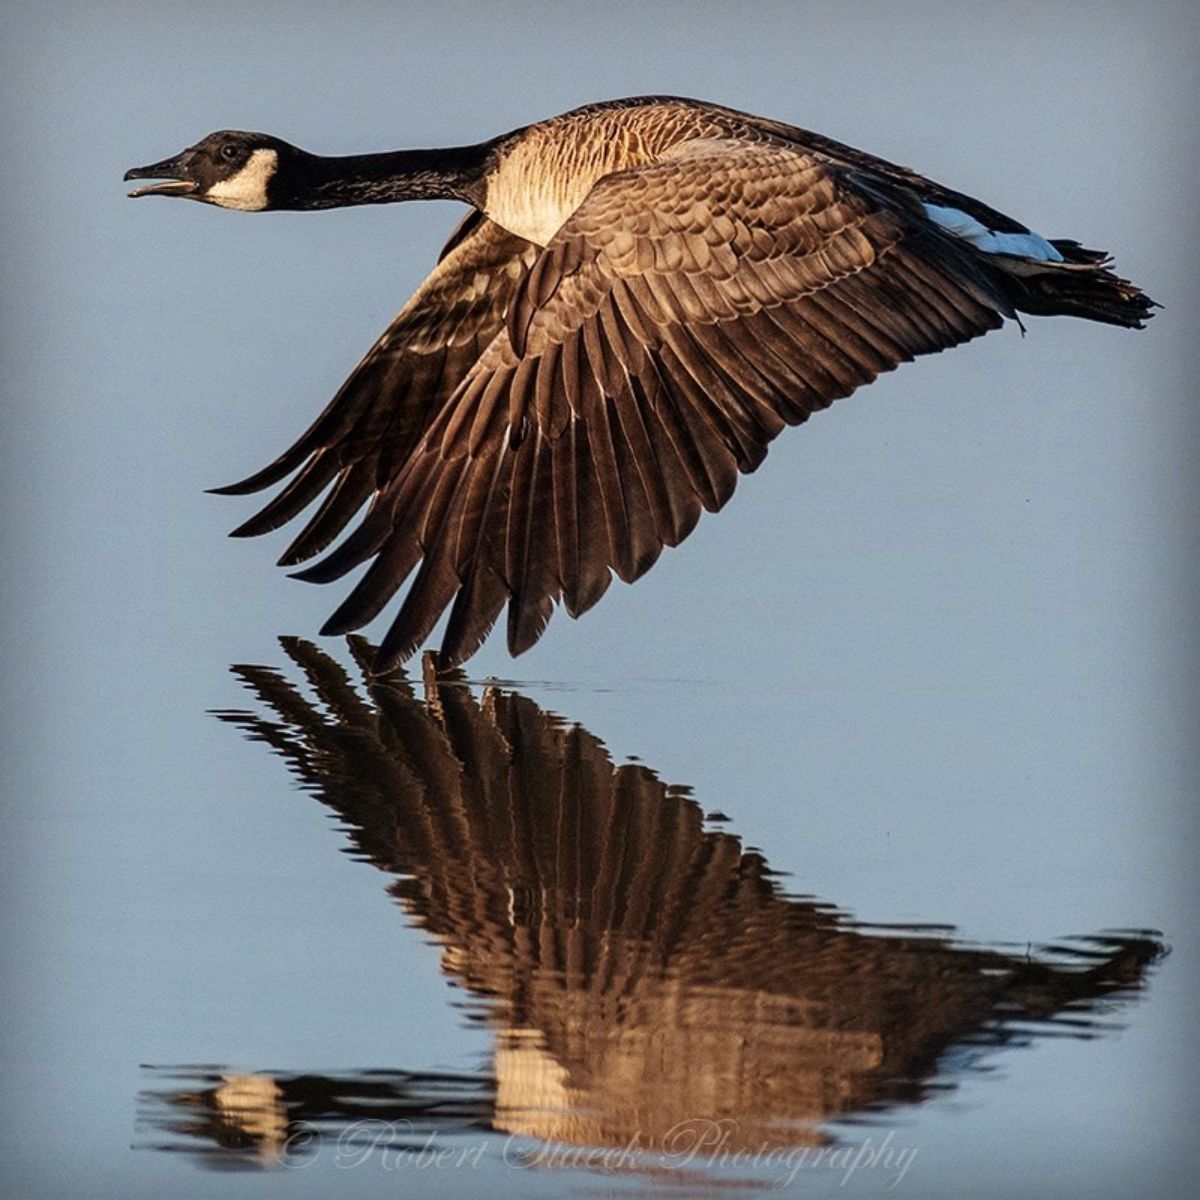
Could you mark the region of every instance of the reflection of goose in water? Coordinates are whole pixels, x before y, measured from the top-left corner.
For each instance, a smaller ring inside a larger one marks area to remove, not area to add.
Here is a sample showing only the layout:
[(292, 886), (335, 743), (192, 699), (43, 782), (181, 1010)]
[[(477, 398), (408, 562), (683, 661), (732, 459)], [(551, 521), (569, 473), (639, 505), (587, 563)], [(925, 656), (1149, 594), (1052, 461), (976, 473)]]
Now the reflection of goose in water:
[(427, 679), (423, 701), (400, 678), (368, 681), (361, 693), (337, 664), (307, 643), (288, 641), (288, 652), (305, 676), (311, 697), (272, 669), (235, 669), (269, 713), (220, 713), (283, 756), (302, 784), (341, 817), (357, 854), (398, 879), (389, 887), (410, 918), (441, 942), (445, 972), (483, 1001), (496, 1035), (492, 1077), (425, 1076), (403, 1073), (250, 1076), (186, 1071), (188, 1087), (150, 1097), (149, 1123), (235, 1149), (279, 1147), (300, 1121), (337, 1129), (365, 1114), (438, 1130), (473, 1125), (578, 1145), (654, 1147), (683, 1119), (727, 1119), (733, 1143), (800, 1145), (820, 1140), (822, 1121), (888, 1104), (921, 1101), (973, 1056), (949, 1051), (1054, 1035), (1090, 1036), (1101, 1028), (1089, 1014), (1138, 987), (1160, 944), (1136, 934), (1114, 934), (1012, 955), (908, 931), (872, 931), (826, 905), (784, 894), (761, 856), (745, 851), (736, 836), (707, 828), (699, 805), (640, 765), (615, 766), (599, 740), (514, 693), (488, 688), (479, 699), (461, 680)]

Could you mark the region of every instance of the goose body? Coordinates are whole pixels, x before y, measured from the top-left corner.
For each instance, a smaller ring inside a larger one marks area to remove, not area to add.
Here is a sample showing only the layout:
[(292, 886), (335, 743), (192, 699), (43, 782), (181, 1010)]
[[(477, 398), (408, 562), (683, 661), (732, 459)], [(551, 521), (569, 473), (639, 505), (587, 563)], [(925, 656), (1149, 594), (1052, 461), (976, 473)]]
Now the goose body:
[(1049, 239), (981, 202), (893, 164), (802, 129), (697, 101), (651, 96), (588, 106), (474, 146), (333, 158), (312, 155), (268, 135), (222, 131), (164, 162), (130, 171), (125, 178), (167, 179), (131, 194), (171, 194), (240, 210), (309, 209), (425, 198), (456, 198), (472, 206), (429, 276), (307, 432), (270, 466), (220, 492), (246, 494), (293, 478), (237, 535), (276, 529), (325, 496), (280, 561), (293, 566), (325, 551), (361, 511), (355, 530), (300, 577), (325, 582), (372, 563), (323, 631), (347, 632), (372, 620), (414, 575), (378, 655), (380, 671), (409, 658), (450, 608), (441, 654), (448, 666), (475, 652), (507, 604), (509, 649), (516, 655), (536, 642), (559, 600), (576, 617), (597, 602), (615, 575), (631, 582), (730, 497), (739, 474), (755, 470), (775, 435), (904, 361), (967, 341), (1022, 313), (1070, 315), (1140, 329), (1155, 305), (1139, 289), (1109, 271), (1107, 256), (1066, 239)]

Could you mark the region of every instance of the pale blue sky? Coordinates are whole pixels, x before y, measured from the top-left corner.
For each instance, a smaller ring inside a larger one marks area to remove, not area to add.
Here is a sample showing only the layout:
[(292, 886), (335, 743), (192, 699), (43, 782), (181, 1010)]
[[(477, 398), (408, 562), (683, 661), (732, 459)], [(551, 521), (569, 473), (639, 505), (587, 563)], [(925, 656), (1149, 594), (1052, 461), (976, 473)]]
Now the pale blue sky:
[[(734, 817), (736, 831), (806, 889), (873, 919), (952, 921), (972, 938), (1025, 940), (1127, 924), (1162, 927), (1178, 951), (1127, 1035), (1065, 1062), (1039, 1050), (982, 1099), (995, 1130), (933, 1122), (923, 1133), (943, 1156), (926, 1194), (943, 1194), (980, 1159), (1027, 1181), (1071, 1138), (1102, 1180), (1105, 1148), (1131, 1135), (1169, 1179), (1195, 968), (1194, 918), (1196, 487), (1197, 16), (1187, 4), (318, 4), (8, 4), (2, 66), (6, 216), (1, 242), (5, 406), (4, 651), (10, 673), (8, 841), (22, 852), (8, 898), (9, 948), (22, 952), (19, 1039), (8, 1080), (25, 1091), (14, 1154), (55, 1195), (102, 1163), (136, 1195), (150, 1168), (125, 1153), (137, 1061), (240, 1056), (254, 1065), (405, 1063), (449, 1028), (433, 961), (380, 896), (378, 881), (340, 858), (332, 833), (290, 793), (280, 766), (203, 713), (242, 702), (225, 670), (231, 661), (279, 662), (276, 634), (313, 635), (345, 589), (302, 585), (271, 566), (288, 539), (226, 540), (253, 503), (202, 494), (264, 464), (305, 427), (427, 270), (461, 210), (447, 203), (255, 216), (162, 201), (125, 202), (121, 174), (225, 127), (262, 129), (321, 153), (471, 142), (586, 101), (652, 91), (697, 96), (797, 123), (915, 167), (1052, 235), (1103, 248), (1166, 308), (1143, 334), (1069, 320), (1038, 320), (900, 370), (781, 438), (729, 506), (632, 588), (617, 585), (581, 623), (557, 616), (539, 646), (514, 664), (496, 638), (472, 662), (473, 673), (534, 681), (533, 694)], [(347, 979), (362, 1020), (327, 1023), (305, 980)], [(377, 944), (405, 962), (405, 1029), (377, 1037), (394, 1000), (396, 965)], [(62, 1121), (81, 1122), (78, 1153), (46, 1163)], [(306, 933), (329, 951), (319, 962), (300, 961)], [(339, 920), (368, 941), (327, 937)]]

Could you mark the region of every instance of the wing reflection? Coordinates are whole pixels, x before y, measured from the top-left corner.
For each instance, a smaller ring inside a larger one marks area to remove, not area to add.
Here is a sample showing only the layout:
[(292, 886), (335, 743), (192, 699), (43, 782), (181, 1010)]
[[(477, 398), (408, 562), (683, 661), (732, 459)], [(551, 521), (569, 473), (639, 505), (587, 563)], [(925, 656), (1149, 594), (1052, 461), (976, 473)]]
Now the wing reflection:
[[(946, 935), (860, 926), (831, 906), (785, 893), (762, 857), (710, 825), (690, 796), (637, 765), (615, 766), (600, 740), (515, 693), (488, 687), (479, 696), (458, 677), (425, 680), (423, 697), (401, 678), (355, 684), (336, 662), (306, 642), (283, 641), (304, 686), (269, 668), (234, 667), (262, 709), (217, 714), (279, 753), (304, 787), (340, 816), (357, 856), (396, 877), (389, 888), (409, 917), (441, 943), (443, 969), (477, 998), (495, 1035), (491, 1076), (436, 1076), (407, 1073), (232, 1075), (204, 1067), (164, 1073), (168, 1087), (143, 1096), (146, 1125), (240, 1159), (267, 1161), (292, 1148), (297, 1129), (335, 1133), (361, 1118), (403, 1122), (404, 1131), (485, 1128), (572, 1144), (660, 1146), (683, 1121), (721, 1120), (731, 1145), (803, 1145), (822, 1139), (822, 1122), (922, 1098), (951, 1084), (983, 1048), (1055, 1035), (1094, 1036), (1111, 1001), (1136, 991), (1162, 946), (1142, 933), (1116, 933), (1013, 953), (953, 943)], [(372, 658), (365, 641), (350, 643), (361, 667)]]

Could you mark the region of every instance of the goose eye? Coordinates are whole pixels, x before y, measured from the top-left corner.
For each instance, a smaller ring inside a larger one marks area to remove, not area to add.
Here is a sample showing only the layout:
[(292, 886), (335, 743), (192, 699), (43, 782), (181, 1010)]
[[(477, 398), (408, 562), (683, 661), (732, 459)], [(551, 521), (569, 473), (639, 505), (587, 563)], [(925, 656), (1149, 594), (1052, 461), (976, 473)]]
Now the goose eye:
[(221, 157), (227, 161), (235, 161), (239, 156), (239, 148), (233, 144), (225, 144), (220, 151)]

